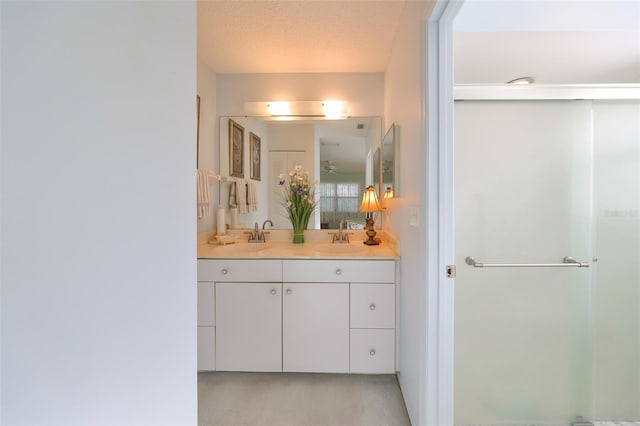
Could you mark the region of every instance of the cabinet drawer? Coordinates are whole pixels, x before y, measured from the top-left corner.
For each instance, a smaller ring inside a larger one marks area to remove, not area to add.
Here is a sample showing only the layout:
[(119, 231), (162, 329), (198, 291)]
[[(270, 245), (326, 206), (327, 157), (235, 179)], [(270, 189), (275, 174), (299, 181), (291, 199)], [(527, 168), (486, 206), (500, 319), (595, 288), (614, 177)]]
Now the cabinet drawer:
[(215, 370), (215, 327), (197, 327), (197, 367), (199, 371), (211, 371)]
[(377, 374), (394, 374), (394, 369), (395, 349), (394, 345), (395, 337), (394, 330), (376, 330), (352, 329), (350, 333), (350, 373)]
[(198, 290), (197, 295), (197, 326), (215, 326), (215, 286), (213, 282), (198, 282), (197, 287)]
[(288, 282), (340, 282), (391, 283), (395, 282), (395, 261), (375, 260), (283, 260), (283, 281)]
[(370, 328), (391, 329), (395, 327), (395, 284), (350, 284), (350, 328)]
[(260, 259), (252, 260), (228, 259), (198, 259), (198, 281), (248, 282), (282, 282), (282, 260)]

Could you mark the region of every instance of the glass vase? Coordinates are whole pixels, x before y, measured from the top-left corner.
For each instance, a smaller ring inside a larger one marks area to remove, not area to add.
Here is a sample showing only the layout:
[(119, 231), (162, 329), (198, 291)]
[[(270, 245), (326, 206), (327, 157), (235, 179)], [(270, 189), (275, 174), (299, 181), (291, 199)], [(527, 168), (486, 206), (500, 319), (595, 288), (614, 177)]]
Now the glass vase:
[(295, 244), (299, 244), (304, 243), (304, 228), (302, 229), (298, 229), (294, 228), (293, 233), (293, 243)]

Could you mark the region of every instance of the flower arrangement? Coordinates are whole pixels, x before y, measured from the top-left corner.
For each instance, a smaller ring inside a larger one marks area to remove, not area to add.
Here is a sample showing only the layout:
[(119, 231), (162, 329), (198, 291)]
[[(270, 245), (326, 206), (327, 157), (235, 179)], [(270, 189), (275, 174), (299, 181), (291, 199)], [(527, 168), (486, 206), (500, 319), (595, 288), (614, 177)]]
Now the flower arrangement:
[(294, 230), (293, 239), (294, 243), (304, 243), (304, 231), (307, 227), (308, 222), (317, 205), (314, 195), (314, 184), (309, 182), (308, 173), (303, 171), (302, 166), (297, 165), (288, 173), (288, 185), (286, 185), (285, 174), (278, 175), (280, 185), (284, 187), (283, 205), (288, 214)]

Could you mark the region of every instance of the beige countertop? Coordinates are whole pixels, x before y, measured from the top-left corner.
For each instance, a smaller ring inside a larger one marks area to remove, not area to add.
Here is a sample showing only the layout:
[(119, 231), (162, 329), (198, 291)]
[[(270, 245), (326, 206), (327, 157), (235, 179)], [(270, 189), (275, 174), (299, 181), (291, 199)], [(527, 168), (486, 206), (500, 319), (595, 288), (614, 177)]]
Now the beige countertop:
[(305, 243), (299, 244), (292, 244), (291, 230), (270, 230), (266, 236), (267, 243), (247, 243), (248, 237), (242, 230), (231, 230), (228, 234), (238, 236), (236, 243), (223, 245), (216, 242), (215, 233), (199, 233), (198, 239), (197, 255), (199, 259), (232, 258), (265, 259), (269, 258), (280, 259), (366, 259), (370, 260), (381, 259), (395, 259), (399, 257), (395, 238), (383, 231), (378, 231), (376, 238), (380, 238), (381, 242), (376, 246), (369, 246), (362, 243), (366, 237), (363, 231), (349, 231), (350, 242), (333, 244), (331, 240), (331, 234), (336, 230), (309, 230), (305, 232)]

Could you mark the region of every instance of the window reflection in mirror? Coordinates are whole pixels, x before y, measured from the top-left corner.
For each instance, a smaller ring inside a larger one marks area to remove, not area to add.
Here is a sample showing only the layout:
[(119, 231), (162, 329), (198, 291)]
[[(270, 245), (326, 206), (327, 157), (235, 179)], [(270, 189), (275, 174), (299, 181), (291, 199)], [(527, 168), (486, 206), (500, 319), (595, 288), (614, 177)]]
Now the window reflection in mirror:
[[(260, 225), (267, 219), (272, 220), (276, 229), (290, 229), (291, 225), (282, 204), (283, 187), (279, 185), (278, 174), (286, 175), (296, 165), (302, 165), (312, 181), (316, 181), (316, 197), (320, 207), (308, 223), (308, 229), (336, 229), (343, 218), (349, 227), (356, 229), (364, 225), (364, 214), (357, 212), (363, 189), (367, 186), (367, 154), (380, 145), (382, 130), (380, 117), (353, 117), (341, 120), (312, 119), (288, 121), (276, 121), (258, 117), (220, 117), (219, 146), (220, 174), (228, 177), (229, 141), (229, 119), (245, 127), (245, 156), (249, 155), (249, 134), (253, 133), (261, 139), (261, 181), (251, 181), (257, 191), (257, 210), (237, 214), (237, 227), (251, 227), (257, 221)], [(231, 211), (229, 207), (230, 182), (220, 182), (219, 201), (226, 209), (226, 223), (230, 223)], [(249, 170), (245, 170), (243, 181), (249, 181)], [(251, 164), (248, 157), (244, 164)]]

